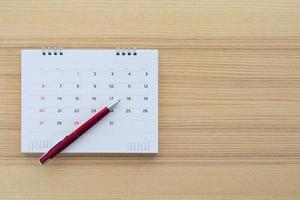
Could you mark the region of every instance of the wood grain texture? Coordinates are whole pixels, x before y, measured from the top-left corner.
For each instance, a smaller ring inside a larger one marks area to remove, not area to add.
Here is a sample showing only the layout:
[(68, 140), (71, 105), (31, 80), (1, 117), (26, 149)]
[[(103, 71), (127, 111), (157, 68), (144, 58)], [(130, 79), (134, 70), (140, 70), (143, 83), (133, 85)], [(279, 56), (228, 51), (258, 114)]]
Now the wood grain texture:
[[(183, 199), (206, 199), (210, 200), (231, 199), (239, 199), (252, 200), (256, 199), (289, 200), (300, 198), (300, 21), (300, 2), (296, 0), (272, 0), (253, 1), (221, 0), (153, 1), (141, 0), (117, 1), (76, 0), (66, 1), (28, 1), (0, 0), (0, 181), (0, 199)], [(68, 48), (111, 48), (122, 47), (159, 48), (159, 154), (155, 156), (133, 156), (75, 155), (61, 156), (44, 167), (39, 167), (36, 156), (25, 156), (20, 153), (20, 48), (37, 48), (58, 45)]]

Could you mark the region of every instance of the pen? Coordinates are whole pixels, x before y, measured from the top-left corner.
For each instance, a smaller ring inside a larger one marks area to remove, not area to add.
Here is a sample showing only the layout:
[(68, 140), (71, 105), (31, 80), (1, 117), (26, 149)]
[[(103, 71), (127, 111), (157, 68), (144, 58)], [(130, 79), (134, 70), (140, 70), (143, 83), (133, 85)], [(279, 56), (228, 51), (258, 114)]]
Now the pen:
[(119, 99), (119, 100), (109, 106), (104, 107), (101, 111), (97, 112), (94, 116), (84, 123), (70, 134), (68, 135), (63, 139), (55, 145), (47, 152), (40, 157), (39, 162), (42, 165), (46, 163), (46, 162), (54, 157), (62, 151), (72, 143), (83, 134), (90, 128), (105, 116), (112, 111), (115, 106), (119, 103), (121, 99)]

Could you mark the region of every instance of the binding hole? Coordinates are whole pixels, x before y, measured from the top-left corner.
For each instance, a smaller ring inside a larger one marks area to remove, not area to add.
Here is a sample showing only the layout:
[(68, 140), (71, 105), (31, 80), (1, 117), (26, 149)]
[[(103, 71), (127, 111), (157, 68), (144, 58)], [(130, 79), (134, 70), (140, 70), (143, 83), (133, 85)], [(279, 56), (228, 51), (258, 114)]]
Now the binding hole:
[(52, 55), (52, 53), (50, 52), (48, 52), (48, 55)]
[(122, 52), (123, 57), (125, 55), (127, 54), (124, 52)]
[(115, 52), (117, 53), (115, 54), (119, 56), (121, 54), (119, 52)]
[(131, 52), (128, 52), (129, 57), (131, 54)]
[(136, 56), (137, 54), (137, 52), (134, 52), (133, 55)]
[(46, 55), (46, 53), (44, 52), (42, 52), (42, 55)]
[(63, 52), (60, 52), (59, 55), (63, 55)]
[(57, 55), (57, 52), (54, 52), (54, 55)]

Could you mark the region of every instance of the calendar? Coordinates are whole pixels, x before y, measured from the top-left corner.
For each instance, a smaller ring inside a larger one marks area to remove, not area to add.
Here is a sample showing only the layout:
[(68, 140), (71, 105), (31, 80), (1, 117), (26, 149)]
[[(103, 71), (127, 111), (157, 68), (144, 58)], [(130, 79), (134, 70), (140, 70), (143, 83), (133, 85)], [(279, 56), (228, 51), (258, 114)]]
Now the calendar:
[(158, 153), (158, 50), (138, 50), (130, 49), (106, 50), (52, 49), (21, 49), (22, 87), (21, 140), (21, 153), (44, 153), (90, 118), (104, 107), (121, 98), (120, 102), (113, 111), (91, 128), (77, 140), (62, 152), (67, 153)]

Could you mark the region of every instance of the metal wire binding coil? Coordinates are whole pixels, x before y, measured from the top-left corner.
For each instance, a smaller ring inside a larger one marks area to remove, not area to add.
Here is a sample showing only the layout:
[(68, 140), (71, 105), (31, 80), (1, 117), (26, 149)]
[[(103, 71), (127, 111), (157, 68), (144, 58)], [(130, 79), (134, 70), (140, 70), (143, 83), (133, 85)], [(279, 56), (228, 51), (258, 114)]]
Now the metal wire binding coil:
[(137, 52), (136, 48), (117, 48), (116, 51), (116, 55), (119, 56), (136, 56), (138, 55)]
[(42, 47), (42, 55), (43, 55), (47, 56), (45, 55), (51, 56), (51, 55), (55, 56), (59, 55), (63, 55), (63, 48), (61, 47)]

